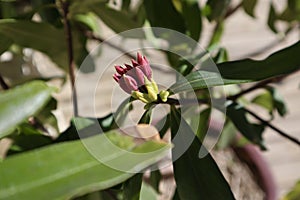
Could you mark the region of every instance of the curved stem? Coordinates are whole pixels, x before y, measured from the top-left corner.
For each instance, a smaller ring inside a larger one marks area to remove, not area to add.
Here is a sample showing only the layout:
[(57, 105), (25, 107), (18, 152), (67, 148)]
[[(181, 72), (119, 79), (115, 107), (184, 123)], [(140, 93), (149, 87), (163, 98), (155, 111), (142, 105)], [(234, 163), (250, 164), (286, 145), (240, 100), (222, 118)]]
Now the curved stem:
[(67, 2), (68, 1), (64, 2), (61, 0), (60, 0), (61, 6), (63, 13), (63, 19), (64, 23), (65, 35), (67, 45), (68, 55), (68, 63), (69, 73), (71, 81), (72, 94), (73, 104), (73, 110), (75, 118), (77, 115), (78, 117), (78, 107), (77, 96), (77, 92), (75, 84), (75, 67), (73, 47), (73, 41), (71, 29), (71, 25), (69, 19), (68, 21), (69, 3)]

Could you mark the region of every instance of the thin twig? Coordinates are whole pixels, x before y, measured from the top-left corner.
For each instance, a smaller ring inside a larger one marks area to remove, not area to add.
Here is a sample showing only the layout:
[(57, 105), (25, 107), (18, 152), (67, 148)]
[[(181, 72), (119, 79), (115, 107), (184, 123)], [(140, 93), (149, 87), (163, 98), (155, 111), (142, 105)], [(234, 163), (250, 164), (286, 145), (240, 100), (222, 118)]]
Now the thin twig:
[(9, 88), (9, 87), (5, 81), (1, 74), (0, 75), (0, 84), (3, 89), (4, 90), (8, 90)]
[[(267, 126), (272, 129), (278, 133), (283, 137), (299, 145), (300, 147), (300, 142), (298, 139), (291, 136), (284, 132), (278, 128), (271, 124), (267, 121), (257, 115), (253, 112), (245, 108), (244, 108), (246, 112), (247, 112), (250, 114), (266, 126)], [(181, 99), (180, 101), (176, 99), (172, 98), (167, 98), (169, 99), (165, 102), (160, 102), (160, 100), (159, 99), (159, 103), (169, 104), (176, 105), (188, 105), (195, 104), (196, 101), (197, 103), (198, 104), (206, 104), (210, 102), (209, 100), (205, 99), (196, 99), (198, 100), (192, 99)]]
[(227, 97), (228, 100), (230, 100), (234, 101), (240, 97), (255, 90), (260, 88), (264, 88), (267, 85), (274, 82), (278, 82), (287, 77), (287, 75), (283, 75), (281, 76), (272, 78), (261, 81), (257, 83), (251, 87), (245, 90), (243, 90), (240, 92), (232, 96)]
[(239, 4), (232, 8), (228, 9), (228, 10), (224, 17), (225, 19), (229, 17), (233, 14), (242, 6), (242, 2), (239, 3)]
[[(87, 38), (90, 39), (106, 44), (114, 49), (115, 49), (122, 53), (126, 56), (131, 59), (135, 59), (135, 57), (134, 55), (129, 53), (126, 49), (124, 49), (121, 47), (109, 42), (102, 38), (93, 34), (91, 31), (85, 31), (84, 33)], [(163, 70), (160, 66), (153, 64), (151, 64), (151, 68), (154, 69), (155, 69), (164, 73), (170, 73), (170, 70), (164, 69)]]
[(266, 126), (267, 126), (272, 129), (278, 133), (283, 137), (299, 145), (300, 147), (300, 141), (298, 139), (291, 136), (287, 134), (273, 125), (271, 124), (267, 121), (263, 119), (259, 116), (253, 112), (245, 108), (244, 108), (246, 112), (247, 112), (261, 122)]
[(63, 13), (63, 19), (64, 23), (65, 35), (67, 46), (68, 54), (69, 76), (70, 74), (72, 92), (73, 104), (74, 117), (78, 116), (78, 110), (77, 93), (75, 83), (75, 65), (74, 58), (73, 45), (73, 41), (70, 22), (68, 19), (69, 5), (70, 4), (66, 1), (67, 2), (63, 2), (63, 0), (60, 0), (61, 6)]

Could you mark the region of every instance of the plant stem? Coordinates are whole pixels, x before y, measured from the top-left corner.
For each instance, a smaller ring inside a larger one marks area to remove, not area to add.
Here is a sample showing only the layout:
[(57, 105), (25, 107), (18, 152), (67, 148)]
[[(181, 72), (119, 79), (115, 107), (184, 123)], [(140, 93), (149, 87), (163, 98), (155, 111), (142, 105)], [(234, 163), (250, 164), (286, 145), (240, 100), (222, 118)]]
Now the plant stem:
[(287, 134), (273, 125), (271, 124), (267, 121), (263, 119), (259, 116), (253, 112), (245, 108), (244, 108), (248, 113), (261, 122), (266, 126), (267, 126), (272, 129), (278, 133), (283, 137), (299, 145), (300, 147), (300, 141), (298, 139), (291, 136)]
[(227, 14), (226, 12), (224, 19), (225, 17), (225, 19), (229, 17), (233, 14), (242, 6), (242, 2), (239, 3), (239, 4), (232, 8), (228, 9)]
[(71, 81), (72, 96), (73, 102), (73, 108), (74, 116), (77, 117), (78, 115), (78, 107), (77, 96), (77, 92), (75, 84), (75, 65), (74, 58), (73, 45), (73, 41), (70, 22), (68, 19), (69, 5), (70, 4), (66, 1), (67, 2), (63, 2), (63, 0), (60, 0), (61, 6), (63, 13), (63, 19), (64, 23), (65, 35), (67, 45), (68, 55), (68, 62), (69, 74)]
[(5, 90), (8, 90), (9, 88), (9, 87), (6, 83), (2, 75), (0, 73), (0, 83), (1, 87)]
[(234, 101), (241, 97), (242, 96), (257, 89), (265, 87), (267, 84), (280, 81), (285, 78), (287, 77), (287, 75), (283, 75), (281, 76), (280, 76), (264, 80), (257, 83), (251, 87), (245, 90), (243, 90), (240, 92), (234, 95), (227, 97), (227, 99)]
[[(84, 33), (87, 38), (97, 41), (101, 43), (105, 43), (106, 44), (114, 49), (115, 49), (122, 53), (126, 56), (131, 59), (135, 59), (135, 56), (127, 52), (127, 50), (126, 50), (121, 47), (107, 41), (100, 37), (95, 35), (90, 31), (85, 31)], [(170, 73), (170, 71), (165, 69), (163, 69), (159, 66), (155, 65), (152, 64), (151, 66), (152, 68), (160, 71), (164, 73)]]
[[(244, 107), (245, 111), (247, 112), (258, 120), (263, 124), (268, 127), (272, 129), (283, 137), (291, 141), (300, 146), (300, 142), (298, 139), (291, 136), (281, 130), (259, 116), (257, 115), (253, 112)], [(158, 101), (158, 103), (168, 104), (173, 105), (194, 105), (195, 103), (196, 100), (197, 102), (197, 104), (208, 104), (210, 101), (206, 99), (196, 99), (198, 100), (192, 99), (181, 99), (180, 101), (176, 99), (172, 98), (167, 98), (169, 99), (165, 102), (162, 102)]]

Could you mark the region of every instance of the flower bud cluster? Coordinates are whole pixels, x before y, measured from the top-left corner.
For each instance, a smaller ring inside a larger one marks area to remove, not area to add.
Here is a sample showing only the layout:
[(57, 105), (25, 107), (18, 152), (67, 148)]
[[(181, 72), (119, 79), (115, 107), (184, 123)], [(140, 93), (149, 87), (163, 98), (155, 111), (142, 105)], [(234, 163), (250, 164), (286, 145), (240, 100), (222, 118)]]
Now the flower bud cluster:
[(113, 76), (114, 79), (125, 92), (132, 95), (136, 99), (138, 99), (145, 103), (151, 103), (157, 101), (158, 95), (160, 96), (161, 100), (165, 102), (169, 96), (169, 92), (164, 90), (159, 93), (158, 88), (156, 82), (152, 78), (152, 70), (150, 66), (149, 62), (145, 56), (143, 56), (139, 53), (137, 53), (137, 60), (131, 59), (131, 65), (125, 63), (125, 67), (118, 65), (115, 66), (116, 72)]

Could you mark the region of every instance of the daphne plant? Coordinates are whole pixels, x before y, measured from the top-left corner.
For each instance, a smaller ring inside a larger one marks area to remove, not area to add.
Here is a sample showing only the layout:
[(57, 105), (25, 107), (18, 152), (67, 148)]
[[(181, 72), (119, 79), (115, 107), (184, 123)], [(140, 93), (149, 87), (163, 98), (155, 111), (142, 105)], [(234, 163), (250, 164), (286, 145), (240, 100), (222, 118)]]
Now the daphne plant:
[(114, 79), (125, 92), (129, 94), (134, 98), (140, 100), (146, 104), (150, 104), (158, 101), (158, 97), (161, 101), (166, 102), (169, 95), (169, 92), (165, 90), (159, 92), (157, 84), (152, 77), (152, 70), (149, 62), (145, 56), (143, 56), (138, 52), (136, 60), (132, 59), (131, 61), (131, 65), (125, 63), (125, 67), (118, 65), (115, 66), (116, 72), (113, 76)]

